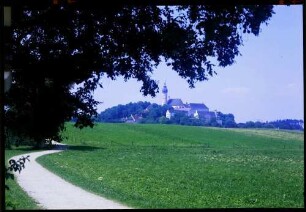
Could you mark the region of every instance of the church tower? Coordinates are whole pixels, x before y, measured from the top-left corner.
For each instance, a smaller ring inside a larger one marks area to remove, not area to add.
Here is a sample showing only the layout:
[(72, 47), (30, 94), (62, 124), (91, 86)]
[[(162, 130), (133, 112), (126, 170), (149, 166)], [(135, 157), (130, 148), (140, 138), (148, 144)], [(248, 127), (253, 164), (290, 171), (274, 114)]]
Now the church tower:
[(168, 98), (167, 100), (168, 93), (168, 90), (165, 82), (162, 90), (163, 96), (163, 98), (162, 105), (166, 105), (167, 103)]

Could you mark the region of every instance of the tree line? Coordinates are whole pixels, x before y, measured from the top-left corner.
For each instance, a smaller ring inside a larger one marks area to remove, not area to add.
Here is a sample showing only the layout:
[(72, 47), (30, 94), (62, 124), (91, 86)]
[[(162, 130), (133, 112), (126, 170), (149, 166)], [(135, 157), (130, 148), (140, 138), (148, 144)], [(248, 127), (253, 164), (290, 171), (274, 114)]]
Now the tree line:
[(304, 122), (303, 120), (289, 119), (285, 119), (283, 120), (270, 121), (262, 122), (258, 121), (254, 122), (255, 121), (249, 121), (245, 123), (239, 123), (237, 126), (237, 127), (242, 128), (264, 128), (277, 129), (296, 130), (304, 130)]
[(140, 101), (136, 103), (129, 103), (125, 105), (118, 105), (107, 109), (102, 112), (96, 117), (95, 121), (98, 122), (115, 123), (134, 122), (146, 124), (146, 123), (155, 124), (174, 124), (194, 126), (209, 126), (214, 127), (237, 128), (263, 128), (276, 129), (299, 130), (304, 130), (303, 125), (304, 124), (303, 120), (288, 119), (265, 122), (255, 121), (248, 121), (245, 123), (236, 123), (234, 115), (230, 113), (229, 114), (225, 114), (221, 112), (217, 112), (215, 117), (197, 119), (193, 117), (188, 116), (185, 112), (175, 111), (171, 119), (166, 118), (166, 111), (168, 110), (173, 112), (172, 106), (164, 105), (163, 106), (153, 103)]

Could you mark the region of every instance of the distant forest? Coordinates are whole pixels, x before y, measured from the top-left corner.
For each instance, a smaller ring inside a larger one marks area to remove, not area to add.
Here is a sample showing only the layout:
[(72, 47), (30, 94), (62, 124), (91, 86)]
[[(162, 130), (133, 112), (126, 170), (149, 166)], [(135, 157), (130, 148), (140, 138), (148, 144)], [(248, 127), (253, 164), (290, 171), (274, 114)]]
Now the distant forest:
[(217, 112), (216, 118), (206, 119), (198, 119), (191, 117), (186, 114), (182, 112), (175, 111), (174, 116), (169, 119), (165, 116), (167, 110), (174, 110), (169, 106), (165, 105), (163, 106), (153, 103), (140, 101), (136, 103), (131, 103), (124, 105), (118, 105), (107, 109), (99, 114), (95, 119), (96, 122), (121, 123), (127, 122), (131, 123), (135, 123), (174, 124), (196, 126), (210, 126), (214, 127), (235, 128), (264, 128), (275, 129), (298, 130), (304, 130), (303, 126), (304, 124), (303, 120), (288, 119), (265, 122), (255, 121), (249, 121), (245, 123), (236, 123), (235, 118), (233, 114), (224, 114), (221, 112)]

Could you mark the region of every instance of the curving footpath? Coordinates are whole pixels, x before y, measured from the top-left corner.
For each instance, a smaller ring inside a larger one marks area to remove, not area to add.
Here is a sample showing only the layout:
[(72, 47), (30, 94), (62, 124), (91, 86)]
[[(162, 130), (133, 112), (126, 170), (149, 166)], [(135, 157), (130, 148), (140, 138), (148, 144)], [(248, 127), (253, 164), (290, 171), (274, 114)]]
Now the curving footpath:
[(49, 150), (38, 152), (25, 154), (12, 157), (12, 159), (18, 160), (20, 157), (30, 155), (30, 163), (28, 160), (25, 164), (25, 168), (20, 173), (16, 172), (14, 173), (17, 179), (18, 184), (26, 191), (28, 195), (32, 197), (38, 204), (38, 205), (44, 209), (128, 209), (128, 207), (86, 191), (78, 187), (73, 185), (66, 181), (44, 168), (36, 162), (36, 158), (48, 154), (56, 153), (64, 150), (64, 145), (60, 144), (58, 150)]

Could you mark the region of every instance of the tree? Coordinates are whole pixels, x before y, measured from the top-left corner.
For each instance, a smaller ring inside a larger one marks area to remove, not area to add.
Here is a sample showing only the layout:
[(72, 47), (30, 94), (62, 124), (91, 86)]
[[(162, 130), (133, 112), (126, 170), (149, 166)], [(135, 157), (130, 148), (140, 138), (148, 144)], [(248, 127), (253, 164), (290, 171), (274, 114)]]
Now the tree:
[(177, 124), (185, 125), (189, 122), (189, 118), (185, 112), (181, 111), (175, 111), (174, 115), (171, 117), (170, 122), (170, 123)]
[(148, 102), (140, 102), (142, 101), (135, 103), (131, 103), (124, 105), (120, 105), (109, 108), (102, 112), (98, 115), (98, 120), (102, 122), (122, 122), (122, 119), (129, 117), (132, 115), (142, 115), (143, 111), (151, 104)]
[(159, 119), (163, 116), (165, 116), (166, 112), (170, 107), (170, 106), (165, 105), (161, 106), (155, 103), (151, 104), (147, 107), (147, 109), (142, 114), (143, 118), (142, 123), (160, 123), (161, 120)]
[(222, 121), (222, 126), (227, 127), (225, 128), (230, 128), (237, 127), (237, 125), (235, 121), (234, 115), (232, 114), (224, 114), (220, 112), (217, 112), (218, 119)]
[[(11, 89), (6, 95), (5, 104), (9, 108), (5, 113), (6, 126), (17, 134), (30, 136), (38, 143), (46, 137), (58, 137), (59, 133), (64, 127), (64, 122), (76, 118), (75, 126), (81, 128), (88, 126), (93, 126), (93, 119), (97, 115), (96, 108), (99, 102), (93, 99), (93, 92), (98, 86), (102, 86), (99, 81), (103, 76), (115, 80), (119, 76), (123, 76), (125, 80), (134, 78), (142, 82), (141, 92), (145, 95), (155, 96), (158, 91), (158, 83), (149, 77), (154, 69), (163, 59), (183, 78), (193, 87), (197, 81), (203, 81), (216, 74), (213, 67), (217, 65), (223, 67), (233, 64), (235, 57), (240, 54), (238, 47), (243, 44), (242, 33), (248, 33), (259, 34), (261, 25), (268, 22), (273, 13), (273, 6), (267, 5), (230, 6), (206, 5), (161, 6), (151, 5), (105, 5), (99, 9), (90, 8), (72, 7), (58, 0), (58, 4), (49, 6), (40, 10), (23, 7), (13, 8), (14, 18), (11, 33), (11, 39), (7, 54), (11, 54), (10, 61), (6, 61), (13, 71), (13, 83)], [(80, 85), (74, 93), (70, 90), (75, 84)]]
[(237, 125), (234, 119), (234, 115), (232, 114), (229, 114), (225, 115), (224, 123), (223, 121), (225, 127), (228, 128), (232, 128), (237, 127)]

